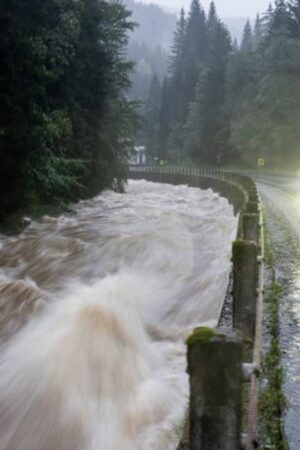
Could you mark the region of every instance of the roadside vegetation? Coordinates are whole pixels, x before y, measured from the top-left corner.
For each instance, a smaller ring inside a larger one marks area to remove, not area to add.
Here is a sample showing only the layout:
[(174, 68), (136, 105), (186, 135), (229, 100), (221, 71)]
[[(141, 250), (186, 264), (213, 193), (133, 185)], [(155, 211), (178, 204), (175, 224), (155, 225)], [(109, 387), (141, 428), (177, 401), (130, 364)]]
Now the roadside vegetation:
[[(283, 425), (282, 421), (286, 404), (286, 399), (283, 391), (284, 375), (284, 371), (282, 365), (282, 352), (280, 342), (280, 303), (282, 300), (283, 290), (281, 285), (274, 279), (272, 271), (272, 250), (266, 225), (264, 231), (265, 237), (265, 258), (267, 266), (267, 271), (271, 274), (269, 282), (266, 288), (265, 297), (265, 339), (267, 342), (267, 347), (263, 355), (262, 372), (262, 380), (261, 393), (259, 401), (260, 420), (260, 430), (263, 444), (262, 449), (284, 450), (288, 449), (283, 430)], [(264, 223), (266, 224), (266, 214), (264, 211)]]

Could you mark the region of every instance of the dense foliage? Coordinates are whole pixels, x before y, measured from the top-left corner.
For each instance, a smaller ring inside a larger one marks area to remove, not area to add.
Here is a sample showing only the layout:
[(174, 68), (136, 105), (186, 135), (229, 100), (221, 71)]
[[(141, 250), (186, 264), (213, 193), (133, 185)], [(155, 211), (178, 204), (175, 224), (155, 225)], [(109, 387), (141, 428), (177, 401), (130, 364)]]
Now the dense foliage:
[[(240, 45), (233, 43), (227, 29), (217, 16), (215, 6), (213, 2), (207, 15), (198, 0), (193, 0), (188, 17), (182, 12), (177, 25), (170, 59), (169, 72), (162, 86), (156, 113), (151, 108), (151, 114), (146, 117), (146, 130), (157, 130), (155, 138), (145, 139), (149, 155), (155, 154), (161, 158), (178, 161), (187, 158), (193, 158), (202, 163), (219, 164), (240, 161), (255, 165), (258, 158), (264, 158), (270, 166), (299, 163), (300, 135), (299, 121), (300, 117), (300, 0), (276, 0), (263, 17), (257, 17), (253, 30), (249, 20), (246, 24)], [(153, 92), (148, 98), (153, 99)]]
[(20, 208), (33, 207), (42, 203), (67, 201), (93, 194), (106, 187), (116, 184), (120, 187), (124, 176), (124, 165), (126, 153), (126, 145), (132, 137), (134, 114), (132, 106), (125, 98), (124, 90), (128, 85), (128, 78), (131, 65), (126, 61), (125, 54), (128, 30), (133, 26), (129, 19), (129, 14), (120, 1), (90, 0), (2, 0), (0, 6), (0, 188), (1, 195), (0, 210), (0, 221), (6, 215)]
[(257, 158), (263, 157), (271, 165), (280, 167), (284, 165), (291, 167), (297, 162), (299, 166), (300, 136), (299, 124), (300, 114), (300, 24), (299, 20), (300, 4), (298, 0), (287, 2), (276, 0), (274, 9), (270, 8), (262, 19), (257, 19), (254, 32), (250, 29), (245, 31), (241, 49), (231, 56), (228, 71), (228, 108), (231, 118), (231, 131), (230, 142), (242, 159), (253, 164)]

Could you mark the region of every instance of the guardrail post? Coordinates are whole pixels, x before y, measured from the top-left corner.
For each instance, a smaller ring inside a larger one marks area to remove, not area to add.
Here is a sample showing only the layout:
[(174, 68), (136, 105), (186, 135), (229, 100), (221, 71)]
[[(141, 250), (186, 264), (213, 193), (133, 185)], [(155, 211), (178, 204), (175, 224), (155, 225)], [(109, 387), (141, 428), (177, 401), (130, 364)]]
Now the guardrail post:
[(249, 202), (255, 202), (257, 203), (259, 199), (257, 189), (255, 188), (250, 188), (249, 193)]
[(246, 205), (246, 211), (244, 212), (249, 213), (256, 213), (256, 215), (259, 211), (258, 210), (258, 202), (256, 201), (248, 201), (248, 203)]
[(240, 435), (242, 408), (242, 343), (233, 330), (229, 329), (220, 329), (214, 330), (206, 328), (198, 328), (188, 340), (188, 372), (190, 376), (190, 435), (189, 450), (240, 450)]
[(259, 238), (259, 214), (255, 213), (245, 213), (242, 218), (243, 230), (243, 237), (245, 240), (258, 242)]
[(245, 343), (252, 343), (254, 338), (255, 331), (256, 311), (257, 294), (258, 272), (258, 247), (256, 243), (252, 241), (238, 240), (233, 243), (233, 327), (242, 332)]

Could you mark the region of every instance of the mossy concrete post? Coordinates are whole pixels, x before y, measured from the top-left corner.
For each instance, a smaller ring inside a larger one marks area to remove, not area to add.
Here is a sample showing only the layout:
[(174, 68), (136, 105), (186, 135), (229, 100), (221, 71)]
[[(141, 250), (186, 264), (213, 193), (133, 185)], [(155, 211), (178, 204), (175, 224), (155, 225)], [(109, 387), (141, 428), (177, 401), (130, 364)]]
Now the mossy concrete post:
[(250, 190), (249, 193), (249, 202), (253, 202), (258, 203), (259, 199), (258, 194), (256, 190)]
[(248, 201), (248, 203), (246, 205), (246, 211), (244, 212), (249, 213), (258, 213), (258, 202), (254, 201)]
[(254, 241), (258, 244), (259, 236), (259, 214), (253, 213), (245, 213), (242, 218), (243, 230), (243, 237), (245, 240)]
[(233, 327), (242, 332), (245, 342), (253, 342), (255, 332), (256, 312), (257, 294), (258, 272), (258, 264), (257, 260), (258, 254), (258, 247), (256, 243), (252, 241), (238, 240), (233, 243)]
[(242, 404), (242, 344), (240, 340), (232, 329), (222, 329), (214, 330), (206, 328), (197, 328), (188, 341), (188, 371), (190, 378), (190, 435), (189, 450), (240, 450), (240, 439)]

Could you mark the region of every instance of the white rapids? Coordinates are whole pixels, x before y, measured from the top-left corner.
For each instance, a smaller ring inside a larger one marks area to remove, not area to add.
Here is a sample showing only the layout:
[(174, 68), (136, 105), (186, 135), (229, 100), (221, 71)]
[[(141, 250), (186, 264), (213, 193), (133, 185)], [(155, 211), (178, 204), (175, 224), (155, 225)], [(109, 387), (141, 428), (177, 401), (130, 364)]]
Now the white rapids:
[(74, 215), (55, 218), (45, 217), (16, 238), (2, 238), (0, 247), (0, 450), (175, 450), (188, 404), (188, 388), (185, 340), (195, 326), (216, 326), (227, 287), (230, 270), (231, 243), (236, 234), (237, 221), (227, 200), (208, 190), (130, 180), (126, 194), (117, 194), (109, 191), (94, 199), (78, 203)]

